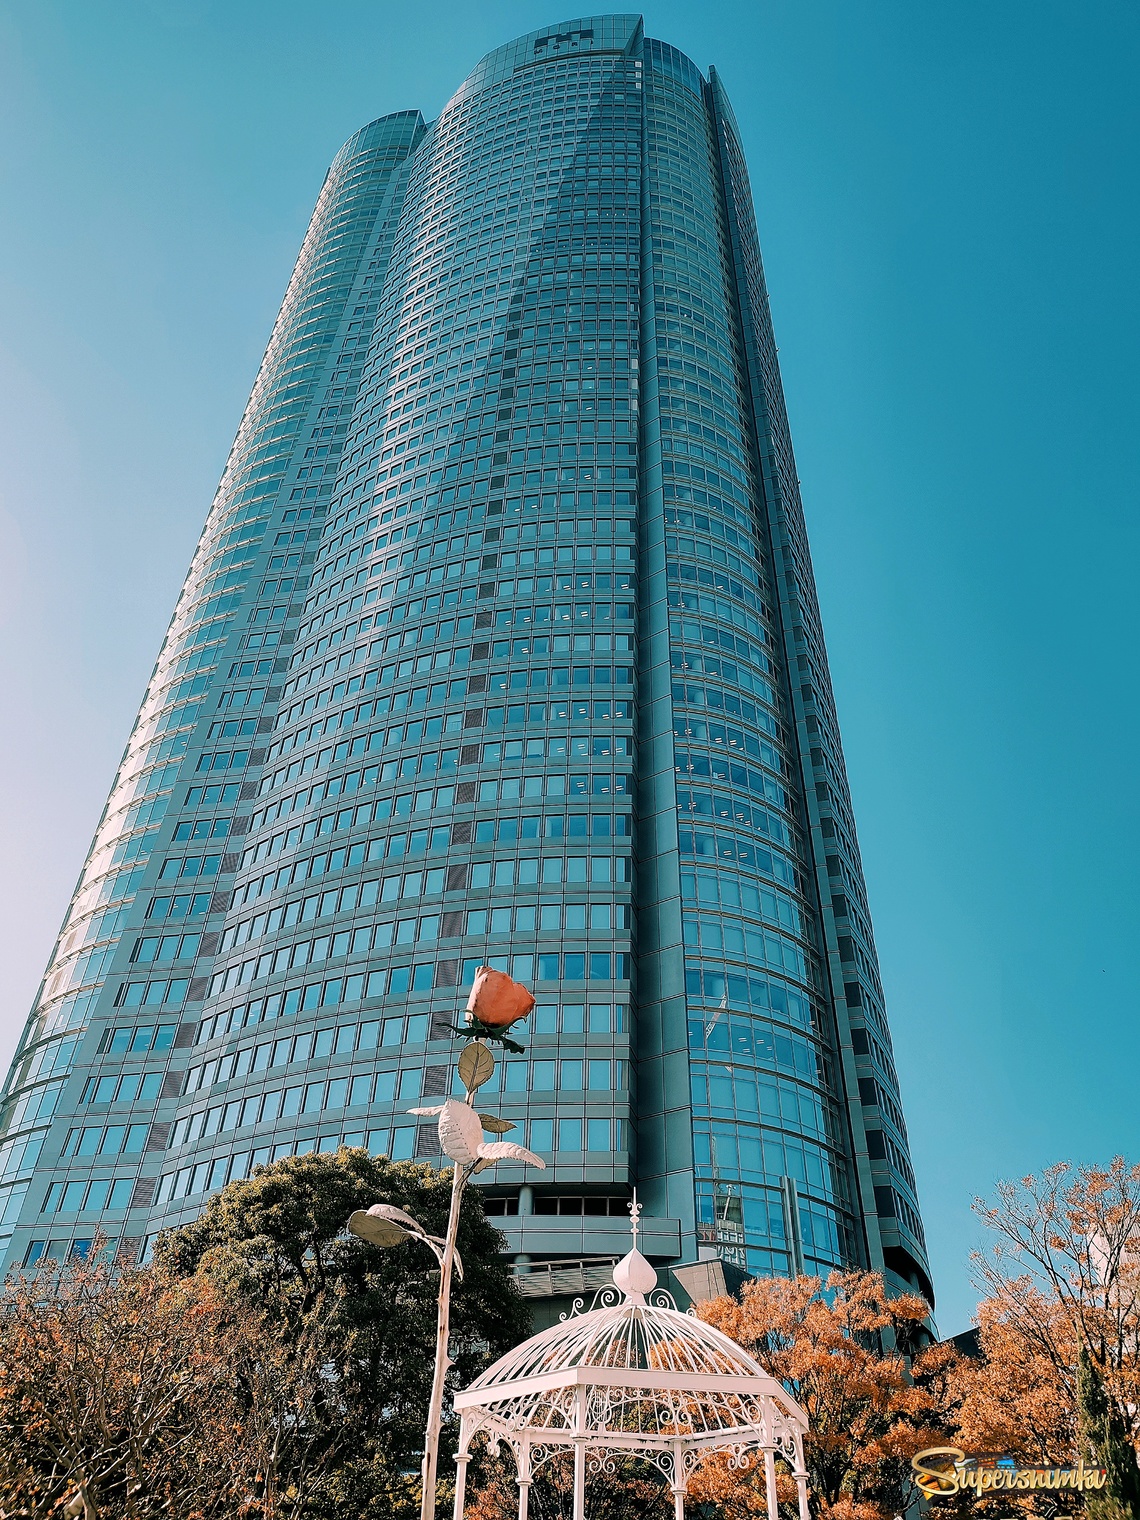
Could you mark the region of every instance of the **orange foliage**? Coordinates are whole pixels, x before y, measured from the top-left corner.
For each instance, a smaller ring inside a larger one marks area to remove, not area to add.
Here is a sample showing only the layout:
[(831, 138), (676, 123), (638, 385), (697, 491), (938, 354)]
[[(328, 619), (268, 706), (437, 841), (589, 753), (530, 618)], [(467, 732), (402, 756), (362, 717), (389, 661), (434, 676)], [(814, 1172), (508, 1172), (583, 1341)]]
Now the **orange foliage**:
[(1036, 1176), (998, 1184), (996, 1207), (975, 1200), (975, 1210), (997, 1238), (988, 1253), (974, 1255), (975, 1269), (987, 1295), (978, 1308), (984, 1343), (996, 1367), (1006, 1365), (1017, 1383), (1019, 1360), (1026, 1363), (1037, 1383), (1040, 1427), (1056, 1442), (1051, 1461), (1074, 1454), (1075, 1431), (1070, 1417), (1065, 1441), (1060, 1426), (1048, 1424), (1048, 1363), (1057, 1400), (1070, 1410), (1075, 1407), (1078, 1346), (1085, 1345), (1135, 1444), (1140, 1442), (1140, 1168), (1117, 1156), (1107, 1167), (1074, 1168), (1068, 1163), (1058, 1163)]
[[(871, 1273), (833, 1273), (823, 1285), (818, 1278), (762, 1279), (745, 1284), (740, 1301), (724, 1297), (702, 1306), (700, 1316), (734, 1338), (795, 1395), (807, 1414), (811, 1430), (804, 1446), (813, 1514), (831, 1520), (885, 1520), (905, 1508), (912, 1454), (945, 1439), (942, 1407), (945, 1391), (939, 1382), (949, 1357), (944, 1348), (934, 1348), (916, 1361), (913, 1381), (902, 1349), (914, 1346), (930, 1309), (918, 1295), (888, 1298), (881, 1276)], [(758, 1462), (741, 1478), (719, 1461), (705, 1464), (691, 1491), (718, 1503), (729, 1520), (763, 1512), (763, 1470)]]
[[(1075, 1391), (1037, 1339), (999, 1303), (989, 1298), (979, 1303), (978, 1316), (982, 1357), (959, 1359), (951, 1380), (957, 1408), (955, 1444), (970, 1452), (1004, 1451), (1030, 1465), (1066, 1464), (1076, 1453)], [(1069, 1325), (1058, 1305), (1041, 1302), (1035, 1309), (1036, 1320), (1052, 1319), (1051, 1333), (1055, 1347), (1067, 1346), (1065, 1361), (1075, 1370), (1076, 1348)]]
[(253, 1472), (245, 1472), (243, 1415), (230, 1372), (233, 1360), (251, 1349), (248, 1336), (204, 1280), (169, 1281), (148, 1270), (124, 1269), (115, 1275), (106, 1262), (71, 1261), (62, 1271), (52, 1264), (7, 1286), (0, 1316), (0, 1513), (38, 1517), (63, 1513), (91, 1520), (130, 1515), (135, 1520), (161, 1515), (181, 1520), (236, 1515)]

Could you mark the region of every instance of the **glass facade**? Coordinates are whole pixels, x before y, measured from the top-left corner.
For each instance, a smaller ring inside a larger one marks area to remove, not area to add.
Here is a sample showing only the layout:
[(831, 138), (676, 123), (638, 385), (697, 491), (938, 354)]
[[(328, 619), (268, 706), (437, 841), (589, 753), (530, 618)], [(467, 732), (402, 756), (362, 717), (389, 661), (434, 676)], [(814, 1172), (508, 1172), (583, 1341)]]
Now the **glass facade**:
[(85, 1246), (96, 1228), (135, 1243), (196, 1214), (210, 1191), (275, 1156), (348, 1142), (399, 1158), (438, 1159), (435, 1129), (406, 1111), (450, 1090), (456, 1013), (479, 963), (504, 969), (536, 991), (525, 1054), (499, 1063), (497, 1103), (549, 1171), (496, 1168), (485, 1197), (523, 1271), (621, 1255), (626, 1201), (635, 1185), (647, 1207), (642, 1244), (664, 1264), (715, 1255), (755, 1273), (866, 1263), (928, 1289), (927, 1267), (783, 404), (743, 155), (721, 83), (621, 14), (577, 20), (521, 38), (486, 57), (430, 127), (414, 112), (383, 118), (352, 138), (332, 167), (133, 736), (5, 1091), (0, 1207), (10, 1264)]

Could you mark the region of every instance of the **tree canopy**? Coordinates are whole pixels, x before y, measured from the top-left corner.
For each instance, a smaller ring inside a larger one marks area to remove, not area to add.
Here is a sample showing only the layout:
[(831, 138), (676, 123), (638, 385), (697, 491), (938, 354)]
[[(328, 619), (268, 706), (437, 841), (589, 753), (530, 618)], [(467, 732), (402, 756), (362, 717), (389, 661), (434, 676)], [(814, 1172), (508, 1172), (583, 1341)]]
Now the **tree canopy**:
[[(412, 1245), (384, 1251), (344, 1232), (349, 1214), (377, 1202), (395, 1203), (437, 1235), (446, 1224), (451, 1173), (343, 1150), (282, 1159), (214, 1195), (196, 1221), (160, 1237), (151, 1266), (114, 1272), (97, 1262), (44, 1267), (33, 1279), (8, 1286), (0, 1315), (0, 1429), (7, 1441), (0, 1477), (7, 1513), (38, 1518), (83, 1491), (83, 1520), (146, 1520), (151, 1514), (209, 1520), (215, 1515), (260, 1515), (280, 1520), (343, 1520), (380, 1513), (398, 1518), (418, 1512), (419, 1465), (433, 1365), (438, 1268)], [(529, 1332), (529, 1319), (475, 1189), (464, 1198), (457, 1239), (466, 1274), (453, 1293), (450, 1387), (461, 1386)]]
[[(948, 1355), (939, 1350), (917, 1357), (913, 1374), (903, 1350), (916, 1350), (930, 1308), (919, 1295), (889, 1296), (880, 1275), (866, 1272), (835, 1272), (825, 1282), (816, 1277), (758, 1279), (745, 1283), (739, 1299), (719, 1298), (699, 1307), (699, 1315), (740, 1343), (798, 1399), (810, 1420), (805, 1452), (813, 1514), (841, 1520), (885, 1520), (905, 1508), (910, 1487), (910, 1458), (915, 1452), (942, 1439), (937, 1392), (923, 1378), (939, 1374)], [(765, 1511), (763, 1475), (757, 1463), (743, 1481), (721, 1460), (707, 1462), (693, 1485), (694, 1496), (718, 1503), (724, 1515), (743, 1517)], [(781, 1481), (782, 1497), (795, 1498), (789, 1478)]]

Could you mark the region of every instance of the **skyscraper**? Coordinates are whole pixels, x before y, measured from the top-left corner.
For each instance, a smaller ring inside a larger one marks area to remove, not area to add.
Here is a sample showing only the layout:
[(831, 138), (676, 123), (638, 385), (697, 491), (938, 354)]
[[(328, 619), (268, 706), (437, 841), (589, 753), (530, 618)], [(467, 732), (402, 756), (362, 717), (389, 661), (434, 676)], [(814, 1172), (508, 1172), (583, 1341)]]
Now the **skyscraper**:
[(413, 110), (378, 119), (350, 139), (331, 167), (161, 653), (7, 1084), (0, 1143), (0, 1222), (9, 1266), (85, 1248), (97, 1229), (139, 1251), (160, 1227), (194, 1217), (211, 1191), (276, 1156), (346, 1142), (399, 1158), (437, 1159), (436, 1131), (407, 1110), (450, 1089), (455, 1014), (478, 963), (506, 969), (537, 992), (525, 1055), (499, 1064), (499, 1107), (549, 1170), (495, 1169), (485, 1195), (533, 1296), (589, 1282), (624, 1247), (625, 1203), (635, 1185), (645, 1206), (642, 1246), (663, 1265), (717, 1259), (758, 1274), (864, 1264), (930, 1292), (925, 1252), (739, 136), (719, 77), (645, 34), (636, 14), (583, 18), (522, 37), (486, 56), (431, 125)]

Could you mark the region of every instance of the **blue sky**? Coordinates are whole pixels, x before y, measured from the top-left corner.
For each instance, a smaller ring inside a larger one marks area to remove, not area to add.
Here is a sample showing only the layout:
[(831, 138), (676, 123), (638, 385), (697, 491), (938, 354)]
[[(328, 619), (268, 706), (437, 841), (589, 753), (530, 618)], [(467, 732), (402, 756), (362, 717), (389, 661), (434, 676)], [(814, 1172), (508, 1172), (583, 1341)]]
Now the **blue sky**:
[[(1140, 14), (1129, 4), (959, 0), (945, 7), (876, 0), (668, 2), (646, 11), (648, 29), (722, 71), (745, 137), (868, 880), (944, 1331), (963, 1329), (973, 1309), (967, 1255), (979, 1242), (970, 1197), (1057, 1159), (1140, 1158), (1136, 962), (1140, 817), (1132, 775), (1140, 742), (1137, 702), (1137, 75)], [(392, 3), (388, 0), (0, 0), (0, 1060), (14, 1044), (66, 904), (209, 502), (328, 160), (362, 121), (407, 106), (433, 114), (483, 52), (516, 34), (563, 18), (546, 3)]]

